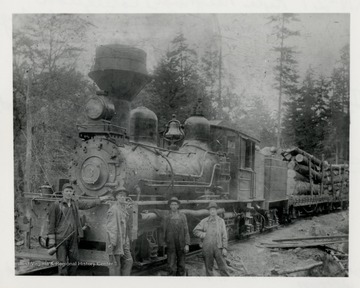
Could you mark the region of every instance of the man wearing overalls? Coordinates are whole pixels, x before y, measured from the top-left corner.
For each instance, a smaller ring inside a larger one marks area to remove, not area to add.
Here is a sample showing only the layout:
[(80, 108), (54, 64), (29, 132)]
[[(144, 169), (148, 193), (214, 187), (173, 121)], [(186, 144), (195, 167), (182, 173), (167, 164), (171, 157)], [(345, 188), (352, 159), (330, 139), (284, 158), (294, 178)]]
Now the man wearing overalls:
[(170, 276), (185, 276), (186, 272), (185, 267), (185, 254), (189, 251), (190, 239), (187, 222), (186, 216), (178, 210), (179, 208), (180, 202), (177, 197), (172, 197), (168, 202), (170, 209), (169, 213), (165, 216), (164, 221), (164, 230), (165, 242), (167, 246), (168, 274)]
[(210, 216), (205, 218), (195, 227), (193, 231), (194, 235), (200, 238), (202, 242), (202, 247), (205, 265), (206, 275), (209, 276), (213, 276), (214, 259), (216, 260), (221, 276), (229, 276), (229, 275), (225, 259), (227, 252), (228, 237), (227, 236), (226, 226), (224, 220), (217, 215), (217, 211), (218, 205), (214, 202), (210, 202), (208, 208)]

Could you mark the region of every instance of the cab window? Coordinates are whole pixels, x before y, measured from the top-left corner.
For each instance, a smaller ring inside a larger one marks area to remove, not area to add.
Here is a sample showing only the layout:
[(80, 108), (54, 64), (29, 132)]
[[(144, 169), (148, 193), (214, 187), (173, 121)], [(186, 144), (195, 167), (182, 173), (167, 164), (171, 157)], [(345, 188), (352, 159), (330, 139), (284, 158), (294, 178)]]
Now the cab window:
[(242, 138), (240, 138), (240, 157), (239, 168), (245, 168), (246, 145), (246, 140)]
[(233, 136), (228, 136), (227, 141), (227, 153), (229, 154), (233, 154), (234, 156), (235, 152), (235, 146), (236, 148), (235, 137)]
[(246, 143), (246, 151), (245, 166), (246, 168), (250, 168), (253, 169), (254, 159), (254, 143), (251, 141), (247, 140)]
[(250, 140), (242, 138), (240, 138), (240, 159), (239, 168), (245, 169), (243, 168), (252, 169), (254, 168), (254, 159), (255, 147), (255, 143)]

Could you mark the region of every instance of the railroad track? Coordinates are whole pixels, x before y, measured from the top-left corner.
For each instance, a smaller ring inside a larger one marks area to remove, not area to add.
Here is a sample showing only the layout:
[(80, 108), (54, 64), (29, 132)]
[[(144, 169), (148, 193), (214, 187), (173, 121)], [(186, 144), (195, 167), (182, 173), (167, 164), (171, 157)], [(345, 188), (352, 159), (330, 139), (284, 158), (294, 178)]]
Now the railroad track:
[[(158, 260), (149, 262), (149, 263), (144, 265), (140, 265), (134, 264), (131, 276), (152, 276), (156, 275), (161, 271), (166, 271), (166, 257), (159, 257)], [(57, 266), (49, 266), (42, 268), (38, 269), (34, 269), (30, 271), (26, 271), (21, 273), (17, 273), (17, 275), (53, 275), (57, 273)], [(338, 251), (327, 251), (339, 265), (341, 267), (345, 274), (347, 274), (347, 255)], [(107, 267), (101, 267), (100, 272), (91, 272), (91, 266), (79, 266), (79, 275), (107, 275)], [(282, 227), (286, 227), (299, 221), (308, 219), (314, 216), (305, 216), (307, 217), (296, 218), (290, 223), (283, 225), (279, 225), (272, 228), (263, 232), (264, 233), (271, 233), (275, 228)], [(202, 250), (199, 248), (186, 254), (186, 261), (190, 261), (194, 258), (201, 255)], [(255, 237), (259, 234), (252, 234), (239, 239), (229, 240), (229, 246), (246, 241), (251, 237)], [(238, 259), (239, 263), (243, 266), (243, 270), (245, 275), (251, 276), (246, 270), (245, 266), (241, 259)], [(230, 262), (228, 262), (230, 270), (233, 269), (237, 269), (236, 267), (232, 267)]]

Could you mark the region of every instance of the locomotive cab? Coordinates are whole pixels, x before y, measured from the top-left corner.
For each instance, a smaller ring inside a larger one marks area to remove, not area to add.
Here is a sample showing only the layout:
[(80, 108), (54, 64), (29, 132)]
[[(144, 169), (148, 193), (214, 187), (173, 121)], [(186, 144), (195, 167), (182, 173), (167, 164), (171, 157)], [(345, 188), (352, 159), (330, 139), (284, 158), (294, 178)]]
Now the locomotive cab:
[(259, 141), (257, 139), (247, 135), (232, 127), (228, 122), (214, 120), (210, 121), (211, 125), (211, 147), (214, 151), (226, 153), (230, 163), (230, 198), (236, 200), (247, 202), (259, 201), (263, 200), (263, 195), (257, 195), (255, 181), (256, 174), (254, 169), (255, 167), (255, 146)]

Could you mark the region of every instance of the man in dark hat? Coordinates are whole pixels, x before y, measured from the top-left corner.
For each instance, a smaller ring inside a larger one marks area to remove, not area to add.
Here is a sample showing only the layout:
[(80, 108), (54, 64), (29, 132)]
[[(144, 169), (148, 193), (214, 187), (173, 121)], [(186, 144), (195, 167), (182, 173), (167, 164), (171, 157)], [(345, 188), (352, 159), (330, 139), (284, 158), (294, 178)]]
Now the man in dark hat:
[(76, 274), (79, 258), (78, 246), (79, 238), (83, 237), (83, 229), (80, 220), (79, 210), (89, 209), (99, 204), (103, 201), (110, 199), (109, 196), (98, 197), (99, 199), (88, 201), (90, 200), (73, 200), (74, 192), (72, 184), (68, 183), (65, 183), (62, 188), (62, 193), (63, 197), (60, 201), (56, 201), (50, 208), (48, 229), (49, 245), (51, 247), (55, 246), (55, 245), (68, 237), (68, 238), (57, 250), (56, 254), (59, 265), (59, 275), (74, 275)]
[(224, 220), (217, 215), (217, 211), (218, 207), (215, 202), (210, 202), (208, 208), (210, 216), (205, 218), (195, 227), (193, 231), (194, 235), (200, 238), (202, 247), (205, 265), (206, 273), (207, 276), (213, 276), (214, 259), (216, 260), (221, 276), (229, 276), (226, 263), (225, 258), (227, 254), (227, 245), (228, 239), (227, 235), (226, 226)]
[(113, 191), (113, 195), (116, 201), (109, 209), (107, 215), (107, 221), (106, 225), (107, 231), (107, 249), (111, 265), (109, 267), (109, 276), (129, 276), (131, 272), (133, 261), (130, 248), (130, 244), (132, 239), (132, 208), (130, 204), (126, 199), (129, 195), (128, 190), (121, 188)]
[(168, 271), (168, 275), (173, 276), (185, 276), (186, 272), (185, 267), (185, 254), (189, 251), (190, 239), (187, 222), (186, 215), (179, 211), (180, 202), (177, 197), (172, 197), (168, 202), (170, 209), (169, 213), (165, 215), (164, 222), (164, 232), (165, 242), (167, 246)]

